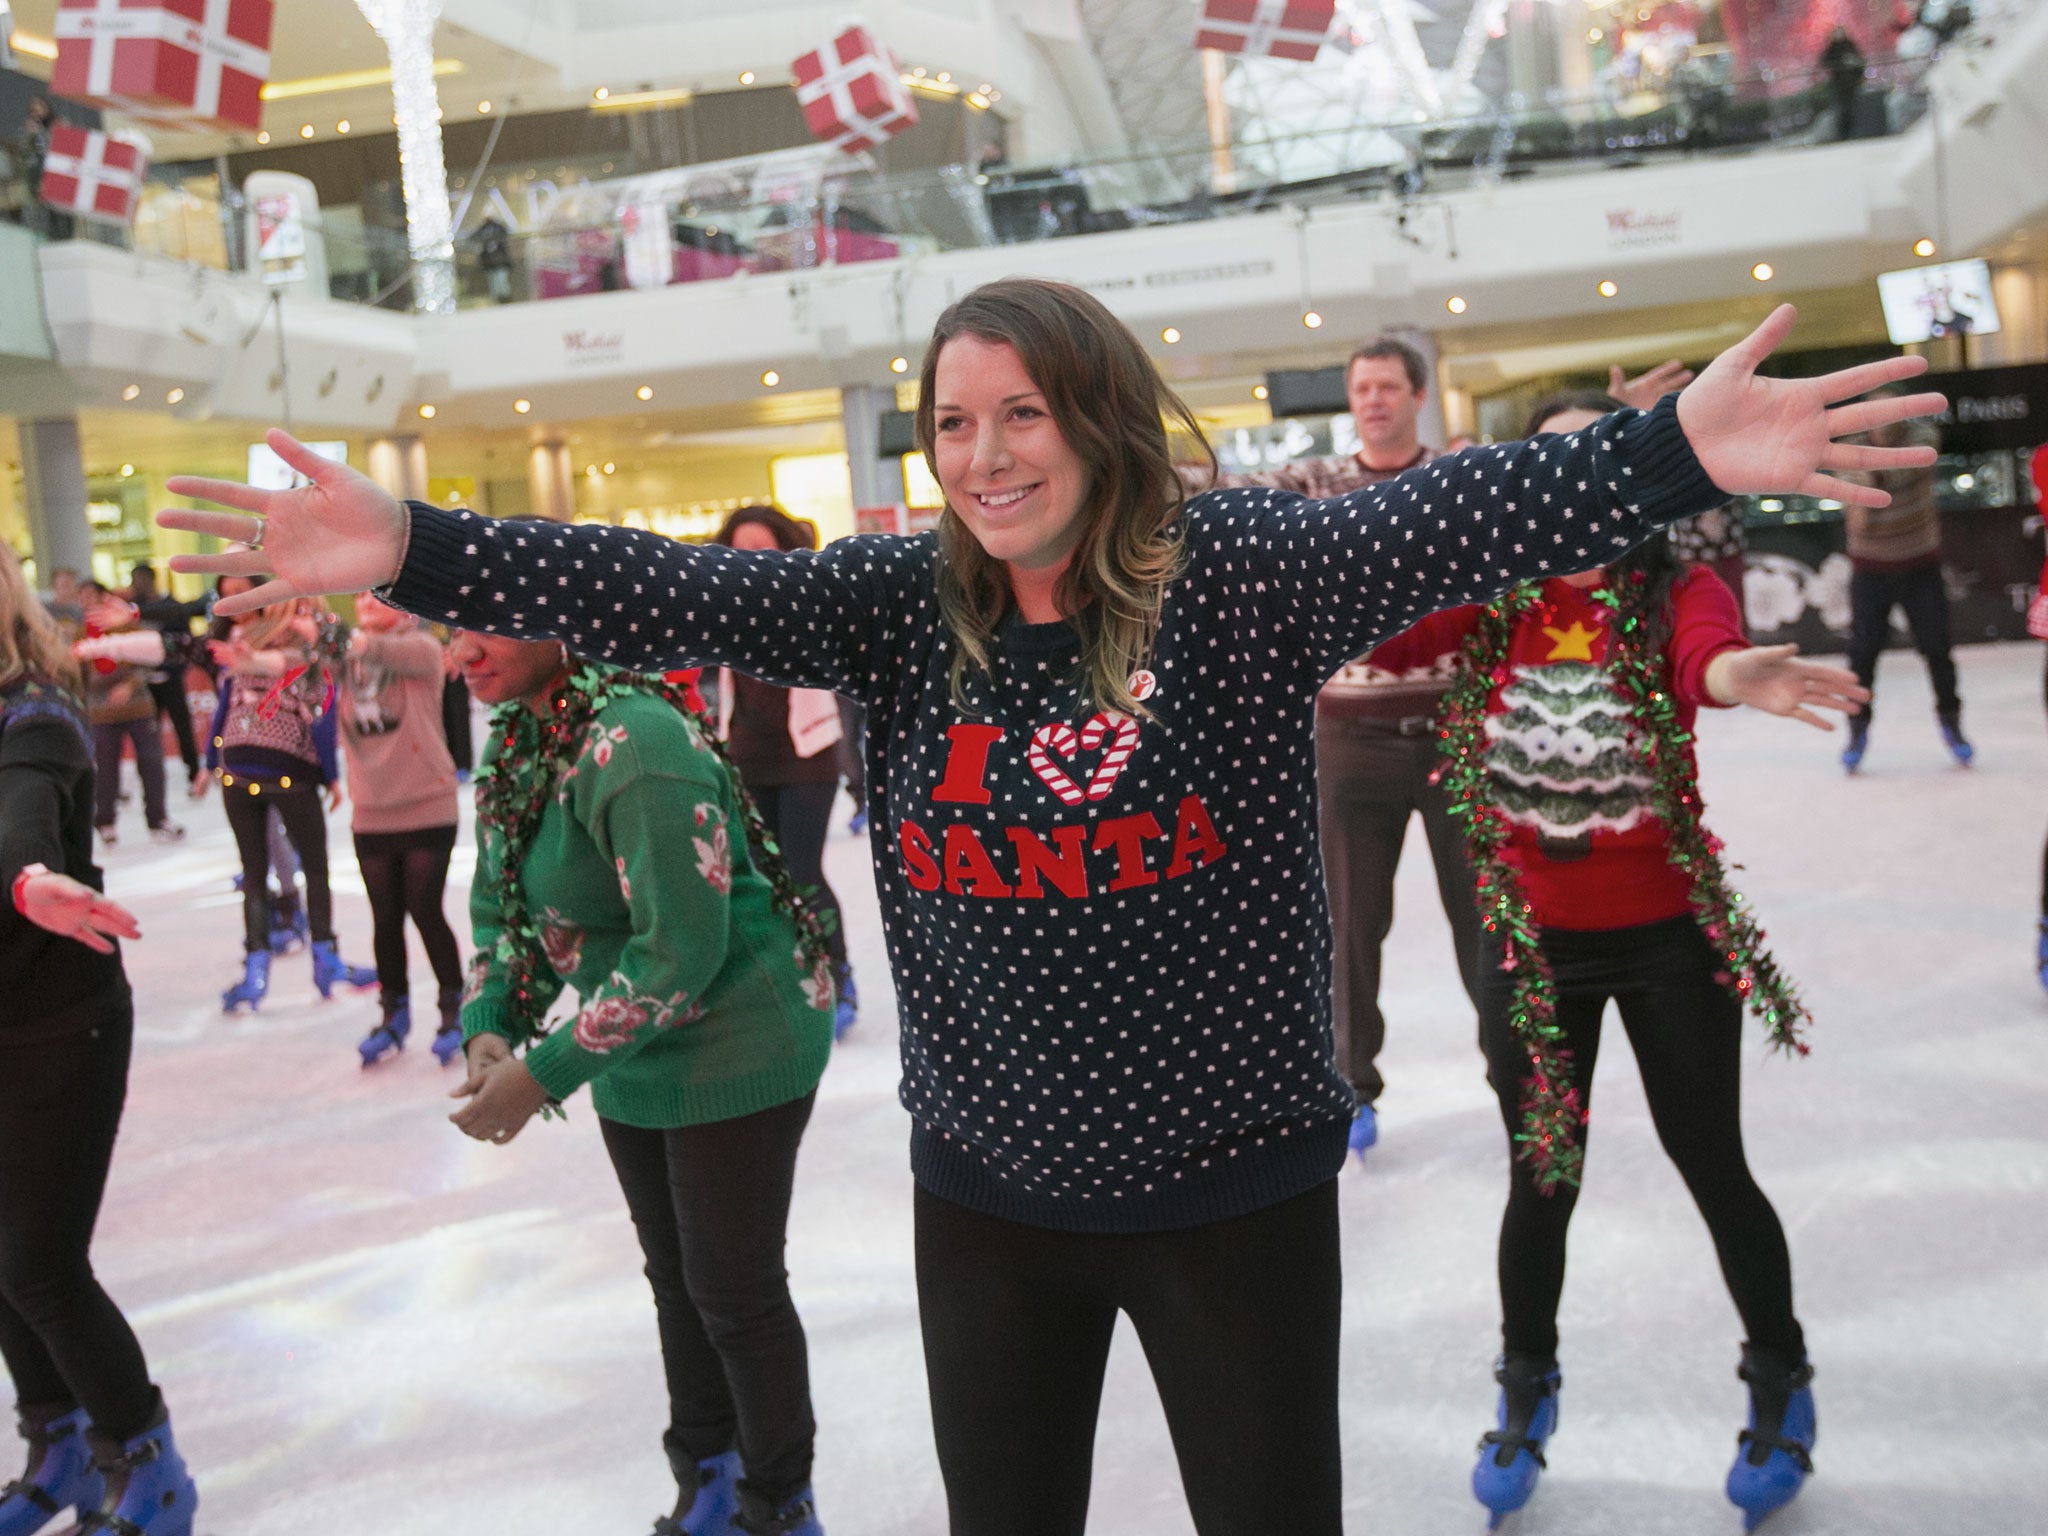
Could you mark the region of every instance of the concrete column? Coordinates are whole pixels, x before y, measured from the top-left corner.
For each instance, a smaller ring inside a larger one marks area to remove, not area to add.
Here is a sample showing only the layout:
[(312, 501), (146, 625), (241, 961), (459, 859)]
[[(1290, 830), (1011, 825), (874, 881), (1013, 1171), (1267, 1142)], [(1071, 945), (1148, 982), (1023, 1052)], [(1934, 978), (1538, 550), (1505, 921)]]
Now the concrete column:
[(1506, 19), (1506, 47), (1510, 90), (1530, 107), (1568, 99), (1584, 99), (1591, 91), (1591, 66), (1584, 8), (1569, 8), (1536, 0), (1511, 0)]
[(414, 434), (370, 441), (367, 457), (367, 475), (384, 489), (400, 499), (423, 500), (427, 497), (427, 458), (423, 440)]
[(573, 521), (575, 510), (574, 478), (567, 445), (559, 441), (535, 443), (529, 453), (528, 482), (532, 515), (564, 522)]
[(885, 458), (877, 452), (879, 422), (883, 414), (896, 409), (894, 388), (857, 384), (842, 389), (842, 420), (850, 472), (854, 508), (900, 505), (905, 501), (905, 487), (900, 461), (893, 457)]
[(68, 566), (84, 577), (91, 576), (92, 537), (86, 511), (87, 487), (76, 417), (20, 421), (17, 430), (22, 463), (24, 496), (38, 583), (46, 589), (52, 569)]
[(1428, 389), (1418, 413), (1417, 430), (1420, 441), (1428, 447), (1441, 450), (1448, 439), (1443, 397), (1439, 349), (1432, 333), (1403, 328), (1389, 330), (1386, 334), (1414, 348), (1424, 360), (1429, 381)]

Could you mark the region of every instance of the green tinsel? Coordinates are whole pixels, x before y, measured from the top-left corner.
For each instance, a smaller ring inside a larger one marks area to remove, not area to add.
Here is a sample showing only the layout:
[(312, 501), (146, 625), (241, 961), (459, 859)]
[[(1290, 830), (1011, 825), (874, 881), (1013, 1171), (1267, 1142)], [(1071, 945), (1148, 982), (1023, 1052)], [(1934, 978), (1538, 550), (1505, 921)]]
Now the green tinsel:
[[(1487, 762), (1486, 717), (1491, 694), (1510, 680), (1507, 658), (1517, 620), (1540, 601), (1540, 586), (1528, 583), (1486, 606), (1463, 648), (1463, 663), (1439, 715), (1439, 747), (1447, 762), (1438, 772), (1452, 814), (1463, 822), (1484, 929), (1501, 942), (1500, 967), (1513, 975), (1509, 1026), (1527, 1056), (1516, 1156), (1530, 1164), (1539, 1189), (1577, 1184), (1584, 1156), (1578, 1134), (1585, 1121), (1584, 1103), (1568, 1077), (1569, 1054), (1556, 1021), (1555, 987), (1518, 873), (1505, 856), (1513, 829), (1496, 801)], [(1717, 977), (1764, 1022), (1771, 1045), (1803, 1055), (1809, 1047), (1798, 1036), (1811, 1017), (1763, 944), (1764, 935), (1727, 881), (1721, 844), (1700, 822), (1701, 798), (1688, 733), (1678, 725), (1677, 704), (1663, 683), (1664, 657), (1645, 643), (1647, 620), (1624, 603), (1624, 595), (1604, 585), (1591, 595), (1613, 612), (1607, 662), (1608, 687), (1631, 708), (1642, 759), (1649, 772), (1648, 805), (1666, 831), (1668, 861), (1689, 880), (1689, 902), (1702, 931), (1727, 964)]]
[(522, 703), (504, 704), (491, 713), (491, 729), (499, 734), (497, 757), (477, 774), (478, 835), (498, 838), (500, 850), (497, 897), (501, 926), (491, 963), (506, 979), (515, 1017), (514, 1034), (529, 1043), (546, 1033), (544, 994), (551, 994), (553, 976), (518, 873), (564, 773), (579, 757), (590, 724), (611, 701), (637, 691), (662, 699), (678, 711), (695, 744), (721, 760), (731, 779), (756, 867), (770, 883), (777, 903), (794, 921), (805, 958), (814, 967), (828, 965), (825, 927), (807, 902), (724, 747), (689, 707), (683, 687), (593, 662), (579, 661), (550, 699), (550, 712), (545, 721)]

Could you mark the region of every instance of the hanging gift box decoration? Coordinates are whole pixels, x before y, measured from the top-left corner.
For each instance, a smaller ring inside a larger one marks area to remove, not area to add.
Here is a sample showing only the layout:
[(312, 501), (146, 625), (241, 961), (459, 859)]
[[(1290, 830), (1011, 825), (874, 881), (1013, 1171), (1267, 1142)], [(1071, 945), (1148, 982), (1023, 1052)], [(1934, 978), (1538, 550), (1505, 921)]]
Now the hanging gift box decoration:
[(256, 130), (261, 124), (261, 89), (269, 74), (273, 0), (60, 0), (55, 22), (58, 51), (50, 85), (55, 93), (180, 129)]
[(894, 57), (861, 26), (847, 28), (829, 44), (795, 59), (791, 67), (806, 124), (814, 137), (852, 154), (872, 148), (919, 121), (916, 106), (902, 80)]
[(38, 191), (41, 202), (81, 217), (125, 225), (133, 222), (148, 161), (140, 145), (68, 124), (57, 124), (51, 130)]
[(1269, 56), (1305, 62), (1313, 61), (1331, 29), (1335, 14), (1335, 0), (1203, 0), (1194, 47), (1253, 56)]

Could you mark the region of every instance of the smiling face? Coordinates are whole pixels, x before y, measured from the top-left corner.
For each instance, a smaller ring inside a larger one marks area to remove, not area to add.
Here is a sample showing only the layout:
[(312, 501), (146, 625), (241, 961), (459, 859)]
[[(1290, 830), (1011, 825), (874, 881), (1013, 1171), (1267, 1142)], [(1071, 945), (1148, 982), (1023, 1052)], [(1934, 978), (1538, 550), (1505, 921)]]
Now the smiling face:
[(1082, 510), (1091, 486), (1087, 468), (1056, 425), (1045, 398), (1010, 345), (961, 334), (945, 343), (935, 365), (932, 441), (937, 478), (947, 503), (990, 557), (1027, 571), (1058, 571), (1070, 557), (1082, 532)]
[(548, 695), (567, 673), (566, 652), (558, 641), (523, 641), (464, 629), (455, 633), (448, 651), (474, 698), (489, 705), (518, 700), (537, 711), (545, 709)]

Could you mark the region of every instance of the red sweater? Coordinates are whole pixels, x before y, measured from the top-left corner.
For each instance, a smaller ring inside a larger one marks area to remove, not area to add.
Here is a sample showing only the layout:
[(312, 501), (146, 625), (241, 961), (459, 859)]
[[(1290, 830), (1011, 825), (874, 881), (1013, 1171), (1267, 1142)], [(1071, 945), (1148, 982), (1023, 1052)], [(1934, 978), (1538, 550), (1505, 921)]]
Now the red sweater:
[[(1585, 591), (1555, 579), (1544, 584), (1541, 601), (1525, 611), (1509, 641), (1508, 678), (1490, 693), (1486, 731), (1494, 801), (1513, 829), (1506, 856), (1519, 872), (1536, 921), (1542, 927), (1584, 931), (1610, 930), (1664, 920), (1690, 911), (1688, 881), (1667, 863), (1668, 838), (1647, 804), (1648, 775), (1629, 718), (1606, 680), (1610, 610)], [(1714, 656), (1748, 646), (1731, 593), (1710, 569), (1695, 566), (1671, 588), (1671, 634), (1664, 648), (1666, 684), (1678, 704), (1678, 722), (1689, 733), (1706, 696), (1705, 673)], [(1381, 648), (1402, 647), (1379, 664), (1418, 666), (1462, 644), (1475, 625), (1479, 610), (1468, 607), (1437, 613)]]

